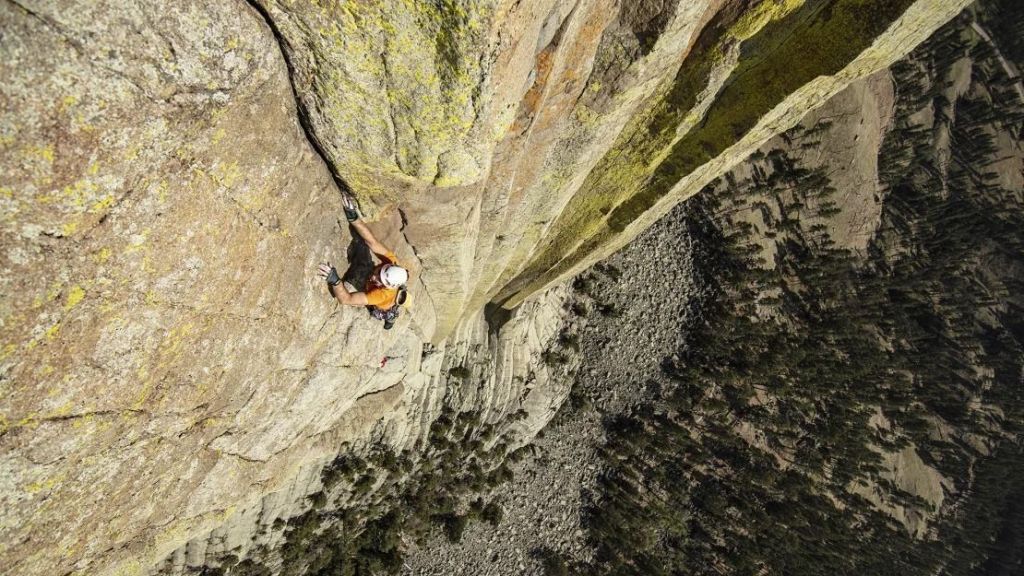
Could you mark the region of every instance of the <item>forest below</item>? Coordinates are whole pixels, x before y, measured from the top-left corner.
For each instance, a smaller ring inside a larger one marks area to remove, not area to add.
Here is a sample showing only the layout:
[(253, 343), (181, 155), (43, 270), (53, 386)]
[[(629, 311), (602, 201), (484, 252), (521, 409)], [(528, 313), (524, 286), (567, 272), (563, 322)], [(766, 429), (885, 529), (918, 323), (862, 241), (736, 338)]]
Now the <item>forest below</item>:
[[(665, 363), (657, 396), (605, 422), (604, 470), (585, 521), (596, 559), (585, 567), (549, 558), (549, 571), (614, 574), (893, 574), (1020, 575), (1024, 558), (1024, 482), (1022, 371), (1024, 367), (1024, 201), (1020, 191), (1002, 187), (996, 165), (1008, 146), (1020, 151), (1024, 114), (1017, 78), (1008, 76), (999, 58), (1010, 57), (1020, 66), (1024, 23), (1009, 1), (955, 20), (892, 69), (897, 97), (894, 122), (879, 151), (879, 169), (885, 194), (881, 222), (864, 255), (835, 245), (830, 220), (840, 212), (827, 174), (778, 149), (751, 157), (752, 177), (741, 182), (729, 177), (711, 185), (690, 205), (688, 225), (700, 242), (701, 277), (713, 289), (698, 303), (703, 321), (691, 327), (687, 345)], [(903, 489), (883, 469), (883, 459), (909, 448), (942, 476), (945, 496), (940, 505)], [(784, 138), (802, 150), (814, 150), (826, 125), (791, 130)], [(951, 99), (954, 66), (967, 57), (973, 62), (969, 89)], [(1002, 56), (970, 26), (974, 17), (998, 33)], [(895, 518), (921, 518), (917, 534)], [(761, 214), (761, 225), (751, 223), (751, 212)]]

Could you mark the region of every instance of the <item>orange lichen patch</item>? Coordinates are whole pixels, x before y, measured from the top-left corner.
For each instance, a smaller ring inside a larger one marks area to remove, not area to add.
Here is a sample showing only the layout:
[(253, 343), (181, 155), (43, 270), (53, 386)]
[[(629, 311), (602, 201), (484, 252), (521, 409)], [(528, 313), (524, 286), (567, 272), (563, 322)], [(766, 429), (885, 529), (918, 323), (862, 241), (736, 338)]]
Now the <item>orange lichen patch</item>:
[(556, 45), (550, 45), (537, 55), (534, 71), (536, 76), (533, 84), (524, 96), (520, 104), (512, 130), (517, 133), (526, 130), (532, 122), (535, 114), (541, 102), (552, 66), (552, 61)]

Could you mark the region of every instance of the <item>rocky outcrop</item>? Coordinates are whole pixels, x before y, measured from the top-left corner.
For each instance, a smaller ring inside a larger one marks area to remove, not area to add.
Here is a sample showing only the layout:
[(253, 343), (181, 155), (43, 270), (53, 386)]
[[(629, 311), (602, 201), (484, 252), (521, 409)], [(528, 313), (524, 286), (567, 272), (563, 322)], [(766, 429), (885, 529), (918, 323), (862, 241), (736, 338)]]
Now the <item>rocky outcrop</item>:
[[(0, 471), (0, 564), (13, 574), (137, 573), (193, 538), (250, 509), (262, 495), (287, 489), (345, 443), (364, 442), (381, 429), (398, 445), (423, 434), (444, 394), (458, 393), (496, 414), (525, 408), (524, 436), (541, 427), (562, 393), (525, 377), (559, 307), (533, 303), (502, 328), (493, 307), (489, 325), (482, 311), (491, 302), (513, 307), (624, 243), (678, 201), (852, 80), (888, 64), (960, 8), (962, 0), (881, 2), (862, 23), (849, 2), (638, 2), (535, 0), (511, 2), (177, 2), (172, 4), (6, 0), (0, 4), (4, 117), (0, 118), (0, 291)], [(413, 271), (412, 306), (394, 331), (383, 332), (360, 311), (337, 308), (313, 274), (318, 261), (341, 262), (350, 234), (338, 220), (341, 186), (352, 187), (380, 236)], [(441, 384), (440, 371), (471, 350), (485, 358), (479, 375), (492, 386), (459, 392)], [(803, 48), (819, 50), (795, 76), (774, 77), (786, 55)]]
[[(495, 437), (511, 443), (512, 451), (547, 424), (568, 395), (570, 381), (555, 377), (560, 367), (549, 366), (540, 361), (542, 351), (550, 347), (564, 321), (567, 290), (561, 287), (529, 302), (507, 318), (499, 334), (481, 313), (460, 325), (460, 329), (439, 348), (426, 347), (417, 372), (405, 365), (399, 368), (407, 373), (397, 394), (390, 390), (360, 398), (333, 429), (321, 436), (316, 453), (281, 488), (243, 504), (221, 524), (194, 537), (171, 550), (161, 550), (164, 559), (146, 573), (161, 574), (188, 574), (190, 569), (223, 565), (226, 558), (249, 558), (254, 551), (274, 550), (286, 541), (286, 522), (311, 509), (314, 495), (325, 490), (321, 472), (339, 450), (363, 444), (363, 436), (377, 445), (391, 446), (397, 451), (414, 451), (445, 403), (456, 412), (479, 415), (481, 424), (495, 426)], [(388, 364), (405, 359), (388, 357)]]

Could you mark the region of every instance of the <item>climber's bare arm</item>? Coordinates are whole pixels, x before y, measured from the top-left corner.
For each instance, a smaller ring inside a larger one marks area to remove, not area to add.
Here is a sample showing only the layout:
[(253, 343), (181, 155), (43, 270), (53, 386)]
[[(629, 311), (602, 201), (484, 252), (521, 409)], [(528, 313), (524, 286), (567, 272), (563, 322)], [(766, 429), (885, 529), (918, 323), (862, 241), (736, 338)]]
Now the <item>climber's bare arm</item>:
[(364, 306), (368, 305), (367, 297), (364, 292), (348, 292), (338, 275), (336, 269), (329, 263), (321, 263), (318, 269), (318, 276), (327, 282), (328, 289), (332, 296), (343, 305), (352, 306)]
[(375, 254), (382, 257), (386, 257), (390, 251), (375, 237), (367, 225), (361, 220), (357, 220), (351, 223), (352, 226), (366, 242), (370, 250)]
[(367, 306), (368, 304), (367, 298), (365, 292), (355, 292), (349, 293), (342, 284), (335, 286), (329, 286), (329, 289), (335, 299), (343, 305), (352, 306)]

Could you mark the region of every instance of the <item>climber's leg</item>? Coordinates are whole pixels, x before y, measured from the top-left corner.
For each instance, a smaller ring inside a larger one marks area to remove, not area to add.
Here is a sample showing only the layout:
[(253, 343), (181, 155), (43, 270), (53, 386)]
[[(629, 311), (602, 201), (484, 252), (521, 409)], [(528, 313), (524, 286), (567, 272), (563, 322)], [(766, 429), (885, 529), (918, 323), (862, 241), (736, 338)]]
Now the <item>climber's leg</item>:
[(367, 244), (359, 234), (352, 232), (352, 240), (348, 248), (347, 254), (349, 263), (349, 267), (341, 279), (356, 289), (362, 289), (372, 273), (374, 268), (374, 261), (370, 250)]

